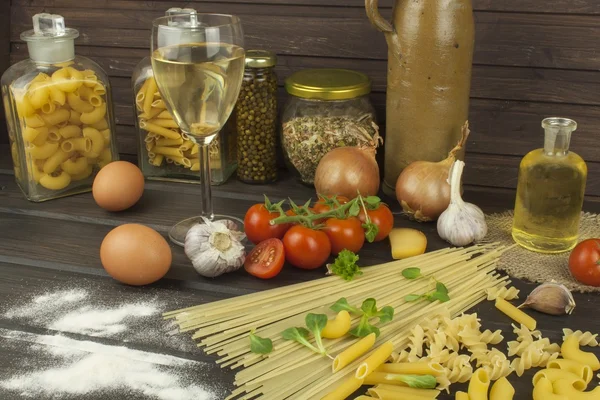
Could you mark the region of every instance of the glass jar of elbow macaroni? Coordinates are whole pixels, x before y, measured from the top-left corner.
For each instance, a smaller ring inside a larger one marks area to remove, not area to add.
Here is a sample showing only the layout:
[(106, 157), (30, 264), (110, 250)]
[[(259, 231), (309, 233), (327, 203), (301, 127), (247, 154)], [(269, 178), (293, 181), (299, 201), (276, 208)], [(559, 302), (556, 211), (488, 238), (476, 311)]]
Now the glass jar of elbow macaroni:
[[(150, 58), (146, 57), (138, 64), (133, 72), (132, 81), (134, 96), (135, 122), (138, 135), (138, 163), (146, 179), (192, 183), (199, 183), (199, 160), (198, 147), (191, 138), (181, 131), (166, 107), (157, 88), (151, 64)], [(212, 184), (217, 185), (224, 183), (233, 173), (237, 167), (236, 154), (236, 141), (233, 113), (219, 135), (210, 144), (210, 161)], [(191, 18), (195, 18), (196, 10), (187, 8), (171, 8), (165, 12), (167, 16), (177, 15), (181, 17), (173, 20), (172, 24), (183, 24), (190, 23)], [(199, 37), (197, 42), (204, 42), (204, 38)]]
[(114, 140), (114, 125), (110, 87), (107, 76), (100, 66), (89, 59), (74, 55), (74, 41), (78, 36), (78, 30), (66, 28), (62, 16), (42, 13), (33, 16), (34, 29), (21, 34), (21, 39), (27, 43), (30, 58), (12, 66), (2, 75), (1, 84), (16, 180), (27, 199), (38, 202), (83, 192), (90, 191), (96, 173), (105, 165), (118, 157)]

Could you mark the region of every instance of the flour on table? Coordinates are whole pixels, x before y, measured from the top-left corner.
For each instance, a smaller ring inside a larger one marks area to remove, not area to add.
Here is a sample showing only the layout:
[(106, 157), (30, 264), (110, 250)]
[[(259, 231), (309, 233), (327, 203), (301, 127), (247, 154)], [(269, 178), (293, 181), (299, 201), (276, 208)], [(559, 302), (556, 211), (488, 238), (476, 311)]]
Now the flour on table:
[(201, 373), (206, 364), (168, 355), (151, 353), (132, 349), (122, 346), (113, 346), (87, 341), (82, 341), (58, 335), (39, 335), (31, 333), (0, 329), (0, 338), (8, 339), (8, 343), (28, 346), (33, 359), (41, 354), (57, 358), (50, 367), (40, 369), (30, 368), (16, 375), (0, 381), (0, 387), (30, 398), (51, 397), (70, 395), (82, 396), (92, 394), (130, 391), (151, 398), (162, 400), (215, 400), (219, 398), (214, 390), (205, 385), (192, 383), (202, 377)]

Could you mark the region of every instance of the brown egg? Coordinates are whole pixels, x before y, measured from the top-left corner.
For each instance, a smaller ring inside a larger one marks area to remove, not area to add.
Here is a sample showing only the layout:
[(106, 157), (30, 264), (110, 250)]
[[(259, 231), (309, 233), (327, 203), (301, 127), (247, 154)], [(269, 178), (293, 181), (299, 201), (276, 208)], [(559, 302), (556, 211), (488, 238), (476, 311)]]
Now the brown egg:
[(99, 206), (108, 211), (122, 211), (132, 206), (141, 198), (144, 188), (144, 176), (138, 167), (131, 163), (124, 161), (115, 161), (107, 165), (100, 170), (94, 180), (92, 189), (94, 199)]
[(131, 285), (144, 285), (152, 283), (162, 278), (169, 270), (172, 260), (172, 254), (168, 243), (158, 232), (146, 226), (138, 224), (124, 224), (114, 229), (107, 234), (100, 247), (100, 256), (102, 264), (108, 274), (120, 282)]

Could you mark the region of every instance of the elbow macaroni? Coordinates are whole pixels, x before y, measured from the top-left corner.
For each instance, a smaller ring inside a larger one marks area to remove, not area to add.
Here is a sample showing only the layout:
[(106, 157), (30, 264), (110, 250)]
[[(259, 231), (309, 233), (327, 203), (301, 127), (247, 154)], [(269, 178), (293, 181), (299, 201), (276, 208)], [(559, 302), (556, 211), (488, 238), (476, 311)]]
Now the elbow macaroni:
[(487, 400), (488, 398), (487, 392), (490, 384), (490, 380), (486, 369), (480, 368), (473, 374), (469, 382), (468, 389), (468, 393), (470, 400)]
[(351, 319), (350, 314), (346, 311), (342, 309), (333, 320), (328, 320), (327, 324), (321, 333), (324, 338), (333, 339), (339, 338), (343, 336), (350, 330), (351, 324)]
[(561, 347), (561, 351), (563, 358), (573, 360), (582, 364), (588, 365), (593, 371), (600, 370), (600, 361), (594, 353), (581, 351), (580, 349), (579, 338), (573, 335), (566, 337)]
[(552, 383), (546, 378), (542, 378), (534, 387), (533, 394), (533, 400), (571, 400), (564, 395), (555, 394)]
[(507, 377), (502, 377), (495, 382), (492, 386), (490, 393), (490, 400), (512, 400), (515, 394), (515, 389), (506, 378)]
[(30, 183), (24, 186), (31, 188), (35, 183), (49, 190), (63, 190), (73, 182), (88, 178), (96, 170), (112, 160), (111, 132), (107, 116), (108, 111), (105, 99), (106, 89), (92, 70), (80, 71), (72, 66), (63, 66), (50, 75), (40, 73), (23, 88), (8, 87), (14, 97), (26, 155), (32, 162), (28, 162)]

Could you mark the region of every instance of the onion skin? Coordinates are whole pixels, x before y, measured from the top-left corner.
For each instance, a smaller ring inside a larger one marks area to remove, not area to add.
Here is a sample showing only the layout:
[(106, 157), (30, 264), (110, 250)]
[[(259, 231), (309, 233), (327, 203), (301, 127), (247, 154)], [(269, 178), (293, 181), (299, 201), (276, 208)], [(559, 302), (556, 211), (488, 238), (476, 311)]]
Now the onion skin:
[(369, 196), (378, 194), (380, 183), (379, 168), (375, 159), (375, 153), (374, 149), (364, 149), (356, 147), (340, 147), (332, 150), (325, 155), (320, 161), (316, 170), (314, 183), (317, 193), (327, 196), (333, 196), (338, 195), (345, 196), (350, 199), (356, 198), (359, 192), (363, 196)]
[(450, 203), (450, 186), (447, 182), (449, 167), (452, 164), (445, 160), (437, 163), (422, 161), (413, 162), (406, 167), (399, 177), (396, 186), (396, 196), (404, 211), (416, 220), (420, 222), (432, 221), (438, 218), (448, 207)]
[(395, 190), (397, 199), (405, 212), (412, 218), (420, 222), (434, 221), (447, 209), (450, 203), (451, 188), (448, 182), (449, 171), (456, 158), (456, 153), (462, 149), (470, 133), (467, 120), (462, 129), (462, 137), (458, 144), (450, 151), (447, 158), (439, 162), (416, 161), (408, 165), (402, 172), (398, 178)]

